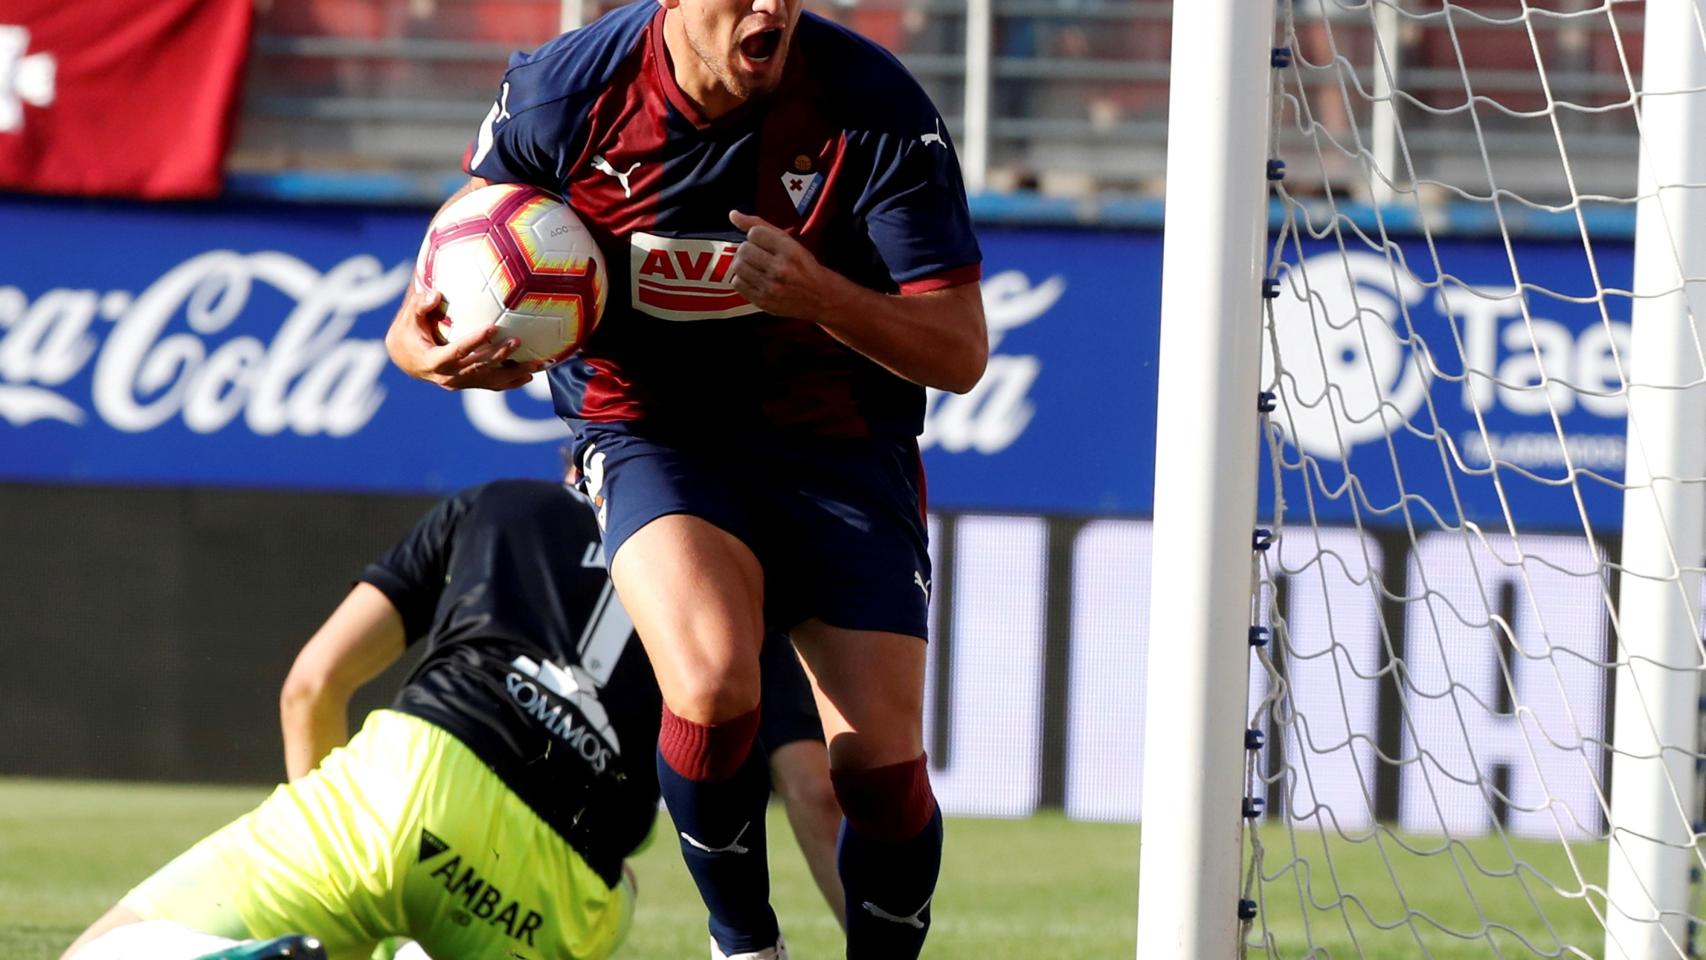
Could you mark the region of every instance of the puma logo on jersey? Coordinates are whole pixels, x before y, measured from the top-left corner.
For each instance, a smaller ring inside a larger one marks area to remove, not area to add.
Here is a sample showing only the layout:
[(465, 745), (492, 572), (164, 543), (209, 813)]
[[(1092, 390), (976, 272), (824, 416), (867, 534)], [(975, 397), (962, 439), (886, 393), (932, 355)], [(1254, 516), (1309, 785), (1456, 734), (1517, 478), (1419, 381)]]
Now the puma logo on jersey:
[(926, 925), (920, 915), (929, 908), (932, 899), (927, 899), (923, 905), (914, 914), (907, 916), (900, 916), (889, 913), (870, 901), (864, 901), (861, 906), (867, 912), (877, 918), (889, 922), (909, 926), (920, 930), (925, 929)]
[(929, 602), (931, 586), (932, 581), (924, 579), (920, 571), (915, 571), (914, 576), (914, 583), (922, 592), (927, 603)]
[(740, 840), (752, 824), (749, 820), (741, 829), (730, 843), (724, 846), (713, 848), (682, 831), (680, 835), (689, 845), (703, 852), (710, 854), (717, 854), (730, 853), (738, 855), (749, 852), (748, 848), (740, 844)]
[(629, 180), (630, 175), (640, 166), (640, 162), (636, 162), (630, 165), (626, 171), (618, 171), (603, 155), (595, 155), (592, 159), (591, 165), (595, 169), (618, 180), (626, 197), (632, 197)]
[(935, 122), (935, 128), (934, 132), (924, 134), (920, 138), (921, 143), (925, 145), (936, 145), (946, 148), (946, 144), (941, 135), (940, 126), (940, 120), (938, 117)]
[(718, 239), (656, 236), (644, 233), (630, 235), (630, 291), (633, 305), (637, 310), (660, 319), (679, 321), (718, 319), (758, 313), (759, 309), (734, 290), (729, 275), (739, 246), (737, 242)]

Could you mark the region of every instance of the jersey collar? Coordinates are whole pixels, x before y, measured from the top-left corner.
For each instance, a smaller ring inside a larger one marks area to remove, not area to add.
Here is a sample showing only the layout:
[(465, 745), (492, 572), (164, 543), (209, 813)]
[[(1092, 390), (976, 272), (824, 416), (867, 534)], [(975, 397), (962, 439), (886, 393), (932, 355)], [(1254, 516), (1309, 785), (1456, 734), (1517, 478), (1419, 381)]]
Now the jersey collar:
[(660, 7), (649, 27), (654, 76), (656, 82), (672, 106), (697, 129), (706, 130), (737, 123), (783, 93), (790, 83), (799, 80), (800, 56), (797, 42), (790, 49), (780, 88), (766, 97), (748, 101), (716, 119), (707, 119), (699, 108), (682, 90), (673, 74), (672, 63), (664, 37), (665, 10)]

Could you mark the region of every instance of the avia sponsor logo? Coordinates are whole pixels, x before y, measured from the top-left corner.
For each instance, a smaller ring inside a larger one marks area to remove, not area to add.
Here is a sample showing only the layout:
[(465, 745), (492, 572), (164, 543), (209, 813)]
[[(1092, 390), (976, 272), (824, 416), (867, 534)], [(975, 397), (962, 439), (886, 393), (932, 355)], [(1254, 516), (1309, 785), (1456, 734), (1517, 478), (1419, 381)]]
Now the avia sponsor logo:
[(663, 237), (634, 232), (631, 236), (630, 259), (630, 289), (633, 306), (644, 313), (664, 320), (687, 321), (727, 318), (758, 313), (759, 309), (734, 290), (728, 276), (738, 249), (738, 242), (711, 239)]
[[(935, 447), (949, 453), (972, 452), (989, 455), (1005, 452), (1024, 432), (1037, 412), (1030, 393), (1043, 368), (1035, 354), (1001, 354), (997, 349), (1008, 332), (1038, 320), (1054, 308), (1067, 289), (1067, 279), (1057, 274), (1035, 282), (1021, 270), (1006, 270), (983, 279), (981, 291), (992, 352), (985, 375), (968, 394), (958, 395), (933, 389), (927, 390), (924, 429), (919, 441), (922, 449)], [(525, 389), (509, 392), (467, 391), (461, 396), (471, 422), (489, 437), (516, 443), (543, 442), (568, 436), (567, 426), (548, 409), (550, 394), (545, 375), (538, 375)], [(517, 411), (511, 394), (525, 395), (540, 415), (529, 416)]]
[(1469, 285), (1455, 279), (1426, 285), (1382, 255), (1360, 252), (1314, 254), (1281, 275), (1282, 294), (1273, 304), (1270, 335), (1264, 342), (1262, 381), (1281, 401), (1271, 420), (1287, 442), (1315, 457), (1343, 462), (1357, 445), (1380, 441), (1404, 431), (1423, 438), (1443, 437), (1467, 465), (1484, 466), (1492, 460), (1523, 467), (1573, 466), (1598, 470), (1621, 467), (1626, 400), (1620, 368), (1629, 361), (1630, 325), (1626, 320), (1606, 320), (1596, 306), (1567, 303), (1506, 286)]
[[(431, 871), (430, 876), (441, 884), (452, 897), (459, 897), (464, 905), (451, 916), (463, 927), (477, 920), (502, 929), (508, 938), (536, 947), (534, 934), (543, 924), (542, 912), (522, 906), (517, 899), (506, 898), (501, 889), (483, 879), (473, 865), (464, 866), (461, 854), (455, 854)], [(434, 858), (450, 848), (445, 844), (433, 853)]]
[[(391, 309), (409, 281), (409, 264), (385, 267), (374, 256), (353, 256), (323, 273), (287, 253), (214, 250), (181, 262), (142, 291), (53, 288), (30, 300), (18, 287), (0, 286), (0, 418), (18, 428), (40, 420), (82, 425), (93, 415), (113, 429), (129, 433), (147, 432), (176, 419), (195, 434), (215, 433), (239, 419), (255, 434), (350, 436), (369, 423), (386, 395), (379, 381), (389, 362), (383, 342), (348, 338), (357, 317), (372, 310)], [(226, 335), (255, 298), (275, 299), (281, 293), (289, 306), (282, 321), (265, 325), (271, 337)], [(87, 395), (69, 385), (92, 366)]]
[(511, 664), (512, 670), (505, 678), (506, 689), (517, 706), (540, 723), (555, 737), (566, 744), (597, 773), (605, 773), (613, 756), (620, 755), (620, 744), (605, 709), (598, 699), (596, 682), (577, 666), (563, 667), (548, 661), (541, 663), (519, 655)]
[(973, 389), (962, 396), (934, 389), (927, 390), (924, 429), (919, 441), (922, 449), (934, 447), (953, 453), (972, 451), (987, 455), (1003, 452), (1024, 433), (1036, 411), (1029, 394), (1043, 367), (1035, 355), (1001, 354), (997, 349), (1007, 332), (1033, 322), (1053, 308), (1067, 290), (1066, 280), (1057, 274), (1035, 284), (1023, 271), (1009, 269), (984, 279), (981, 291), (990, 344), (990, 355), (985, 375)]

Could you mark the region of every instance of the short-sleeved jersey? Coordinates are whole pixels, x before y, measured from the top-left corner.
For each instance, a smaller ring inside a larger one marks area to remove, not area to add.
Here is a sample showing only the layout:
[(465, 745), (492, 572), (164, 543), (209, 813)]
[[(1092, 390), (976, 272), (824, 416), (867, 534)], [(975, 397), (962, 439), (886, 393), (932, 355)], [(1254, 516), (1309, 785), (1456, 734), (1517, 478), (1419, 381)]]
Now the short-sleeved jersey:
[(778, 89), (714, 120), (707, 120), (676, 84), (663, 38), (663, 12), (653, 0), (638, 0), (533, 52), (516, 55), (466, 161), (469, 173), (490, 181), (530, 183), (566, 197), (599, 241), (612, 275), (606, 315), (581, 352), (550, 372), (557, 411), (570, 423), (643, 421), (649, 425), (827, 436), (915, 436), (921, 429), (925, 392), (840, 343), (814, 323), (764, 314), (733, 289), (728, 272), (743, 234), (729, 223), (731, 209), (756, 214), (793, 235), (825, 265), (869, 289), (906, 295), (978, 280), (981, 264), (957, 159), (939, 114), (912, 76), (883, 48), (823, 18), (801, 15)]
[(436, 724), (464, 743), (612, 883), (623, 860), (650, 831), (659, 796), (654, 755), (662, 703), (647, 660), (606, 574), (598, 530), (590, 507), (580, 494), (554, 483), (510, 479), (470, 488), (436, 505), (384, 558), (367, 567), (360, 578), (383, 592), (401, 615), (409, 644), (426, 643), (422, 659), (397, 696), (393, 708)]

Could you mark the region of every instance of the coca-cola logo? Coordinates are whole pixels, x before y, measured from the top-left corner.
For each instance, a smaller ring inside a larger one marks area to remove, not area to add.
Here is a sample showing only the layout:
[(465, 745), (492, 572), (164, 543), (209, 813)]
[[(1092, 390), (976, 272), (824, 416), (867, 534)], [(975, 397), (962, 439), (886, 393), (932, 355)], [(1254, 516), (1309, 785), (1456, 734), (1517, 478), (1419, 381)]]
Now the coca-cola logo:
[[(156, 429), (176, 418), (194, 433), (214, 433), (240, 418), (253, 433), (349, 436), (370, 422), (386, 395), (379, 381), (389, 362), (382, 341), (348, 336), (359, 316), (396, 303), (409, 279), (408, 263), (387, 267), (371, 255), (352, 256), (323, 273), (289, 254), (267, 251), (245, 254), (215, 249), (180, 263), (140, 292), (53, 288), (30, 300), (17, 287), (0, 287), (0, 416), (16, 427), (45, 419), (82, 425), (91, 413), (115, 430), (135, 433)], [(269, 338), (225, 334), (266, 286), (283, 295), (287, 312)], [(93, 364), (87, 398), (70, 396), (68, 385)]]
[[(387, 319), (410, 279), (408, 262), (388, 266), (369, 254), (349, 257), (323, 273), (292, 255), (273, 251), (249, 253), (215, 250), (184, 260), (140, 291), (51, 288), (31, 299), (17, 286), (0, 286), (0, 417), (17, 428), (43, 420), (81, 426), (94, 418), (115, 430), (139, 434), (177, 421), (194, 433), (212, 434), (238, 422), (258, 435), (351, 436), (370, 423), (386, 397), (387, 354), (381, 337), (382, 322), (367, 321), (368, 337), (352, 336), (358, 319), (377, 311)], [(1056, 275), (1036, 283), (1020, 270), (1009, 270), (987, 277), (982, 289), (992, 354), (985, 377), (964, 396), (928, 391), (923, 446), (954, 452), (999, 453), (1021, 436), (1036, 412), (1029, 393), (1042, 368), (1037, 356), (999, 353), (1004, 335), (1043, 316), (1065, 293), (1066, 280)], [(567, 436), (567, 427), (552, 411), (547, 380), (541, 375), (519, 391), (466, 391), (459, 397), (471, 426), (490, 439), (517, 444), (553, 442)], [(284, 316), (268, 334), (257, 335), (257, 315), (277, 312)]]
[[(567, 424), (552, 412), (550, 387), (547, 376), (541, 372), (521, 389), (505, 392), (478, 390), (464, 391), (461, 395), (465, 414), (477, 430), (496, 440), (512, 443), (538, 443), (565, 439), (570, 433)], [(539, 413), (536, 417), (517, 412), (514, 406), (519, 399), (519, 406), (530, 407)]]

